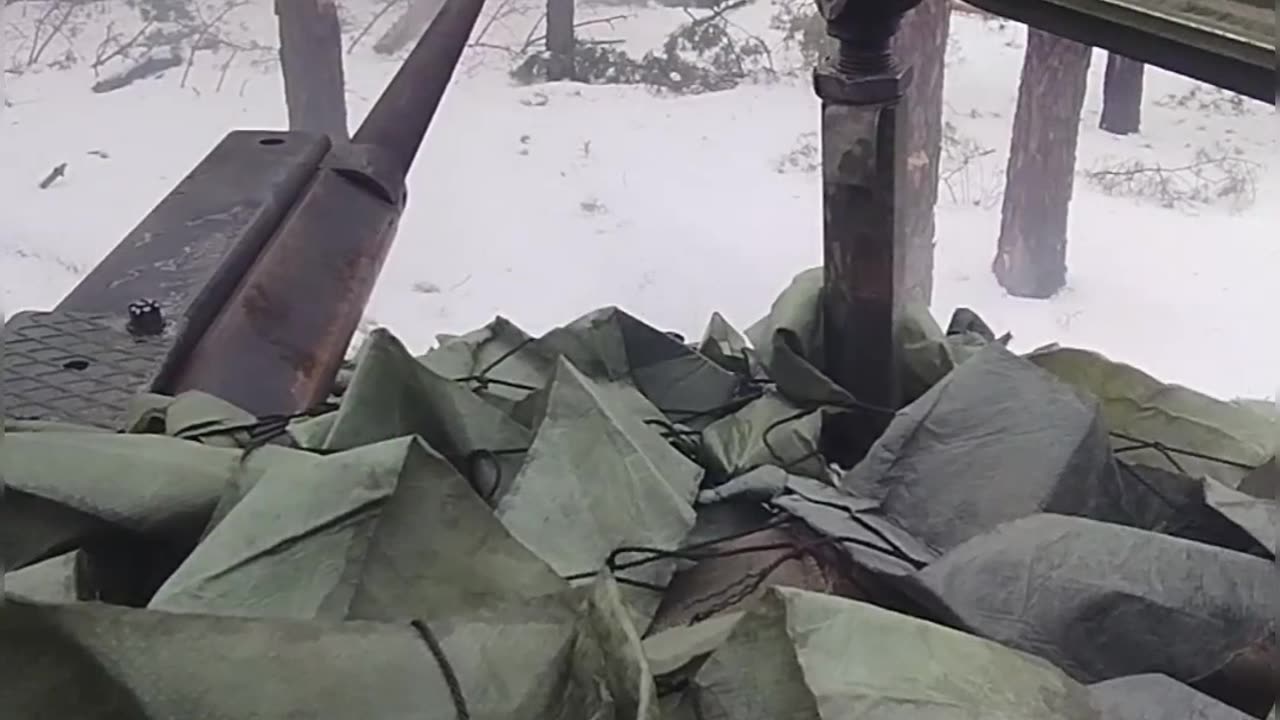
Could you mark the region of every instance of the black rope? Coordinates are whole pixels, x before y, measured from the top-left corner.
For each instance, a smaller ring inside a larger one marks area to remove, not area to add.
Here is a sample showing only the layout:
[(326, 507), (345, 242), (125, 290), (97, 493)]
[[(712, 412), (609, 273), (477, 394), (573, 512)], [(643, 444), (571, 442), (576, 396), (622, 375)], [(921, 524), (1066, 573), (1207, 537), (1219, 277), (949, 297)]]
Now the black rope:
[(411, 625), (428, 646), (438, 665), (449, 691), (456, 713), (458, 720), (467, 720), (471, 718), (459, 680), (441, 645), (427, 624), (420, 620), (412, 620)]
[(473, 383), (477, 385), (477, 390), (486, 390), (490, 385), (495, 385), (533, 392), (541, 388), (531, 385), (488, 377), (489, 373), (530, 345), (535, 342), (535, 338), (527, 338), (502, 354), (479, 371), (471, 375), (453, 379), (455, 382), (468, 383)]
[(740, 396), (719, 404), (703, 409), (674, 408), (662, 407), (658, 408), (663, 414), (682, 423), (687, 423), (706, 418), (723, 416), (741, 409), (752, 402), (764, 396), (765, 392), (762, 388), (755, 392)]
[(493, 378), (489, 378), (481, 375), (473, 375), (455, 379), (456, 382), (468, 382), (476, 385), (476, 389), (481, 391), (486, 390), (491, 386), (499, 386), (532, 392), (539, 390), (539, 387), (527, 384)]
[(1133, 467), (1129, 464), (1119, 460), (1117, 464), (1122, 472), (1142, 486), (1163, 503), (1167, 507), (1177, 513), (1181, 511), (1178, 505), (1174, 502), (1162, 491), (1144, 477)]
[[(914, 558), (896, 543), (887, 535), (868, 521), (858, 516), (847, 507), (839, 503), (813, 498), (793, 489), (788, 489), (789, 492), (808, 502), (838, 510), (844, 513), (852, 521), (877, 538), (886, 545), (889, 551), (867, 544), (868, 549), (880, 551), (911, 566), (916, 570), (922, 569), (928, 564)], [(852, 544), (865, 544), (865, 541), (857, 541)]]
[[(1132, 444), (1127, 446), (1113, 449), (1113, 454), (1118, 456), (1140, 451), (1153, 450), (1162, 456), (1180, 475), (1192, 477), (1175, 455), (1180, 455), (1249, 471), (1256, 470), (1255, 466), (1226, 458), (1168, 445), (1160, 441), (1144, 439), (1121, 432), (1111, 431), (1110, 436)], [(1141, 485), (1170, 509), (1178, 514), (1182, 509), (1161, 490), (1148, 480), (1130, 464), (1118, 459), (1117, 464), (1123, 473)]]
[(238, 432), (248, 432), (251, 437), (258, 437), (276, 432), (281, 425), (286, 426), (294, 420), (313, 417), (335, 410), (339, 406), (331, 403), (322, 403), (309, 409), (289, 414), (271, 414), (258, 417), (251, 421), (227, 425), (222, 425), (220, 420), (212, 420), (195, 423), (178, 432), (175, 436), (182, 439), (197, 440), (214, 436), (232, 434)]
[[(849, 544), (886, 555), (907, 564), (918, 571), (928, 564), (911, 557), (873, 528), (867, 528), (885, 540), (889, 547), (884, 547), (860, 538), (841, 536), (828, 537), (796, 547), (795, 543), (785, 542), (771, 543), (732, 548), (706, 553), (697, 553), (692, 551), (730, 540), (736, 539), (796, 521), (794, 517), (788, 516), (783, 519), (776, 519), (760, 527), (707, 541), (679, 550), (642, 547), (621, 547), (611, 553), (606, 564), (611, 571), (628, 569), (665, 559), (686, 559), (696, 561), (791, 549), (787, 553), (772, 561), (767, 566), (743, 575), (724, 587), (690, 600), (685, 605), (694, 607), (713, 601), (711, 608), (695, 613), (689, 624), (702, 621), (740, 602), (754, 592), (778, 569), (786, 563), (810, 554), (817, 549), (838, 544)], [(614, 575), (615, 579), (620, 583), (662, 592), (667, 587)], [(627, 563), (618, 562), (617, 558), (624, 553), (646, 554), (650, 556)], [(565, 577), (570, 581), (587, 579), (596, 575), (595, 570)]]
[[(809, 502), (839, 510), (855, 523), (884, 543), (888, 550), (887, 554), (894, 556), (920, 570), (924, 565), (912, 557), (884, 533), (864, 519), (859, 517), (845, 506), (838, 503), (825, 501), (810, 497), (789, 487), (788, 491)], [(770, 424), (762, 434), (762, 442), (771, 457), (785, 472), (814, 457), (821, 457), (820, 451), (816, 449), (798, 458), (788, 461), (781, 455), (770, 441), (770, 434), (789, 422), (800, 420), (812, 413), (821, 411), (822, 406), (814, 408), (803, 408)], [(865, 406), (878, 412), (896, 415), (895, 411), (869, 405)], [(870, 547), (874, 549), (884, 552), (884, 548)]]
[(708, 619), (741, 602), (761, 587), (771, 575), (787, 563), (803, 557), (808, 554), (804, 549), (797, 548), (771, 561), (767, 566), (746, 574), (721, 589), (694, 599), (687, 604), (691, 606), (697, 606), (709, 601), (720, 599), (709, 607), (692, 615), (686, 625), (693, 625)]
[[(665, 559), (682, 559), (697, 560), (741, 554), (726, 550), (723, 554), (694, 555), (696, 551), (753, 535), (772, 529), (783, 527), (797, 522), (797, 518), (789, 514), (783, 514), (755, 527), (702, 541), (674, 550), (640, 546), (625, 546), (615, 549), (609, 556), (606, 562), (607, 567), (613, 572), (630, 569)], [(624, 563), (617, 558), (625, 554), (641, 554), (650, 556), (644, 558)]]
[(233, 435), (237, 433), (247, 433), (247, 440), (241, 443), (242, 452), (241, 461), (247, 458), (250, 453), (283, 437), (288, 437), (288, 427), (295, 420), (317, 416), (337, 409), (337, 405), (330, 403), (321, 403), (311, 408), (295, 413), (265, 415), (246, 422), (224, 425), (221, 420), (211, 420), (195, 423), (175, 433), (174, 437), (185, 440), (198, 441), (212, 437)]
[(775, 421), (765, 428), (761, 437), (762, 443), (770, 455), (777, 463), (781, 469), (787, 472), (812, 458), (820, 456), (820, 450), (815, 449), (797, 458), (786, 460), (777, 450), (770, 441), (770, 435), (784, 425), (804, 418), (815, 412), (819, 413), (820, 409), (803, 409)]
[[(797, 547), (788, 544), (793, 550), (777, 558), (764, 567), (746, 574), (722, 588), (689, 601), (685, 606), (696, 606), (712, 601), (716, 601), (713, 605), (692, 615), (688, 624), (692, 625), (712, 617), (744, 600), (761, 587), (771, 575), (788, 562), (812, 555), (816, 550), (838, 544), (853, 544), (877, 552), (894, 555), (885, 549), (862, 539), (840, 536), (834, 536), (820, 539)], [(924, 568), (926, 563), (905, 556), (899, 558), (917, 570)]]
[(529, 448), (510, 448), (497, 450), (483, 449), (473, 450), (465, 456), (463, 461), (473, 485), (477, 483), (479, 464), (485, 461), (489, 462), (495, 476), (493, 484), (482, 496), (486, 503), (491, 503), (495, 498), (503, 483), (502, 465), (499, 460), (500, 456), (521, 454), (529, 452)]
[(703, 435), (700, 431), (679, 427), (666, 419), (652, 418), (644, 421), (646, 425), (659, 428), (659, 435), (683, 455), (698, 464), (702, 464), (702, 443)]
[(1256, 469), (1256, 466), (1243, 462), (1169, 445), (1159, 441), (1142, 439), (1125, 433), (1112, 431), (1111, 436), (1134, 444), (1127, 447), (1115, 449), (1114, 453), (1119, 454), (1143, 450), (1154, 450), (1158, 452), (1176, 468), (1181, 474), (1188, 474), (1173, 456), (1177, 455), (1198, 459), (1240, 469), (1251, 471)]
[[(757, 527), (710, 539), (675, 550), (645, 546), (623, 546), (612, 551), (606, 560), (605, 566), (612, 573), (628, 570), (668, 559), (684, 559), (693, 561), (744, 554), (744, 552), (732, 549), (716, 553), (697, 554), (696, 551), (786, 525), (797, 521), (790, 515), (779, 518), (775, 518)], [(589, 579), (598, 575), (599, 570), (590, 570), (569, 575), (564, 578), (570, 582)], [(622, 562), (618, 559), (625, 554), (645, 555), (645, 557), (627, 562)], [(619, 582), (627, 582), (624, 578), (616, 577)]]

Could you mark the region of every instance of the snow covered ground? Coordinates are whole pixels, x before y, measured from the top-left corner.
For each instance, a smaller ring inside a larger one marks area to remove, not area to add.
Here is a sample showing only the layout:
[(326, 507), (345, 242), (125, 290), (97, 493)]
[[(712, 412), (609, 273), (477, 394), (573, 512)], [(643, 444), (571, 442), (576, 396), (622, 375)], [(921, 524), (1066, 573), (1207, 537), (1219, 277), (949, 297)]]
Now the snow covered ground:
[[(601, 305), (618, 305), (657, 325), (697, 337), (713, 310), (743, 328), (761, 314), (794, 273), (820, 262), (820, 181), (813, 171), (779, 171), (779, 161), (817, 129), (817, 106), (804, 75), (697, 97), (659, 97), (641, 87), (513, 86), (496, 54), (475, 51), (447, 97), (411, 179), (411, 205), (368, 312), (370, 321), (388, 326), (412, 347), (426, 350), (437, 333), (470, 330), (501, 313), (535, 334)], [(999, 200), (1025, 31), (1016, 25), (956, 16), (946, 81), (947, 117), (959, 134), (994, 152), (955, 176), (939, 205), (935, 313), (943, 323), (958, 304), (976, 308), (997, 331), (1011, 330), (1018, 350), (1053, 341), (1095, 348), (1160, 376), (1222, 396), (1272, 396), (1280, 385), (1277, 273), (1280, 269), (1280, 171), (1275, 114), (1268, 106), (1248, 102), (1242, 111), (1213, 112), (1195, 107), (1167, 107), (1164, 97), (1185, 95), (1195, 83), (1149, 69), (1142, 134), (1122, 139), (1097, 130), (1105, 53), (1095, 53), (1078, 169), (1136, 157), (1179, 166), (1201, 148), (1228, 141), (1262, 166), (1255, 205), (1240, 211), (1225, 207), (1168, 210), (1153, 202), (1108, 196), (1080, 178), (1071, 210), (1068, 288), (1048, 302), (1009, 298), (988, 271), (999, 227)], [(230, 129), (283, 127), (285, 116), (278, 72), (267, 51), (198, 53), (188, 73), (181, 68), (110, 94), (94, 95), (87, 61), (64, 69), (38, 67), (6, 78), (8, 105), (0, 113), (0, 301), (7, 310), (51, 307)], [(632, 18), (592, 29), (640, 50), (655, 47), (684, 17), (678, 10), (583, 8), (583, 16), (629, 14)], [(349, 103), (354, 127), (394, 69), (394, 62), (371, 53), (367, 41), (348, 56)], [(56, 37), (43, 59), (57, 59), (70, 46), (89, 59), (112, 21), (118, 30), (136, 22), (120, 3), (93, 4), (73, 43)], [(22, 2), (7, 8), (4, 62), (17, 69), (26, 58), (39, 4)], [(268, 0), (255, 0), (228, 17), (246, 37), (269, 43), (274, 20)], [(761, 0), (738, 19), (766, 36), (770, 0)], [(354, 30), (377, 8), (376, 0), (346, 2)], [(67, 175), (43, 191), (38, 183), (62, 162)], [(499, 27), (490, 31), (523, 38), (522, 27)]]

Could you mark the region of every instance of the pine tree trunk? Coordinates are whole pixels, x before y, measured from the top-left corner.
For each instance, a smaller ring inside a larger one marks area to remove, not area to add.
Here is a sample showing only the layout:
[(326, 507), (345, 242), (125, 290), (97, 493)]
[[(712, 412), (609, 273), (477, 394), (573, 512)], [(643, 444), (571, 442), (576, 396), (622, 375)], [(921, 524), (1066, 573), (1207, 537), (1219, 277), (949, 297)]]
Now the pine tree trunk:
[(1081, 113), (1085, 95), (1092, 48), (1034, 29), (1029, 29), (1014, 121), (1003, 202), (1001, 226), (993, 271), (1001, 285), (1014, 297), (1047, 298), (1059, 291), (1066, 283), (1067, 220), (1072, 194)]
[(1102, 130), (1120, 135), (1136, 134), (1140, 130), (1145, 64), (1109, 52), (1105, 74), (1103, 94), (1103, 106), (1099, 125)]
[(375, 52), (385, 55), (393, 55), (418, 40), (444, 4), (444, 0), (411, 0), (407, 9), (377, 41), (374, 46)]
[(574, 52), (575, 48), (574, 29), (574, 0), (547, 0), (547, 26), (546, 47), (548, 54), (548, 80), (553, 81), (574, 79)]
[(346, 139), (348, 134), (341, 33), (334, 0), (275, 0), (275, 10), (279, 21), (280, 54), (290, 129), (323, 133)]
[(914, 69), (914, 77), (908, 92), (909, 106), (905, 195), (900, 200), (906, 232), (904, 291), (910, 300), (928, 303), (932, 300), (935, 236), (935, 207), (938, 195), (941, 148), (944, 80), (947, 43), (950, 26), (950, 0), (925, 0), (907, 15), (895, 39), (895, 53), (900, 60)]

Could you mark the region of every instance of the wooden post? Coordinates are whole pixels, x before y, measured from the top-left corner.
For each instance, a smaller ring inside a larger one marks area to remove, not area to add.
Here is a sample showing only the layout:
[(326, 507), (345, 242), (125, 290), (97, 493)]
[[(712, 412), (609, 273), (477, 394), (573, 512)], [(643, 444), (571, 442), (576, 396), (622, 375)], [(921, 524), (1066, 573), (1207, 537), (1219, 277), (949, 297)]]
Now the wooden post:
[(281, 62), (290, 129), (323, 133), (344, 140), (348, 138), (341, 32), (334, 0), (276, 0), (275, 9), (279, 25)]

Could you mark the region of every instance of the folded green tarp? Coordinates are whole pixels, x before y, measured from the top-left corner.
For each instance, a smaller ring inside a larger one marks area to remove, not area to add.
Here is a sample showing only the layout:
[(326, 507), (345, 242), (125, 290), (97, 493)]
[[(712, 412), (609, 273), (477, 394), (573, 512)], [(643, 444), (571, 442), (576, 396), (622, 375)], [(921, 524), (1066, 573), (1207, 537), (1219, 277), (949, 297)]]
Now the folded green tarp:
[(1089, 686), (1096, 706), (1103, 712), (1103, 720), (1167, 720), (1173, 718), (1180, 720), (1251, 720), (1252, 716), (1223, 703), (1167, 676), (1158, 674), (1144, 674), (1103, 681)]
[[(1188, 684), (1207, 682), (1205, 689), (1238, 708), (1263, 700), (1269, 705), (1277, 693), (1275, 670), (1265, 669), (1278, 652), (1277, 631), (1280, 620), (1280, 575), (1270, 560), (1165, 535), (1077, 517), (1041, 514), (1007, 523), (952, 550), (918, 574), (919, 588), (947, 607), (969, 630), (1014, 648), (1042, 656), (1082, 682), (1097, 682), (1135, 674), (1161, 673)], [(1252, 688), (1235, 681), (1245, 676), (1255, 678)], [(1244, 660), (1257, 666), (1250, 668), (1237, 667)]]
[[(698, 668), (685, 695), (686, 717), (722, 718), (726, 720), (847, 720), (933, 720), (945, 718), (988, 718), (998, 720), (1097, 720), (1086, 689), (1046, 662), (980, 638), (866, 604), (822, 594), (788, 588), (773, 588), (735, 623), (722, 644)], [(691, 632), (689, 643), (706, 645), (705, 638)]]
[(283, 448), (266, 448), (247, 457), (237, 449), (214, 447), (158, 435), (122, 435), (110, 433), (49, 431), (6, 433), (0, 460), (0, 474), (8, 485), (0, 511), (0, 561), (11, 570), (75, 547), (87, 538), (116, 533), (196, 537), (207, 522), (227, 487), (243, 479), (259, 477), (270, 468), (285, 466), (296, 467), (312, 462), (312, 455)]
[(865, 458), (839, 481), (851, 495), (879, 503), (880, 511), (927, 545), (945, 551), (1008, 520), (1040, 512), (1075, 514), (1123, 523), (1133, 516), (1129, 506), (1157, 502), (1143, 487), (1117, 472), (1098, 404), (1024, 359), (993, 343), (953, 370), (917, 401), (899, 412)]
[[(513, 720), (590, 720), (601, 707), (601, 695), (573, 677), (573, 659), (580, 632), (577, 605), (558, 598), (480, 609), (427, 624), (249, 619), (172, 613), (87, 604), (47, 606), (10, 598), (0, 608), (0, 705), (6, 716), (26, 720), (270, 720), (294, 717), (322, 720), (373, 718), (380, 720), (453, 720), (461, 715), (457, 696), (473, 717)], [(458, 679), (452, 690), (449, 675)]]
[(482, 605), (557, 593), (568, 585), (505, 529), (485, 503), (448, 462), (419, 439), (405, 436), (323, 457), (303, 468), (283, 467), (266, 473), (158, 590), (149, 607), (162, 610), (247, 616), (310, 619), (432, 619)]

